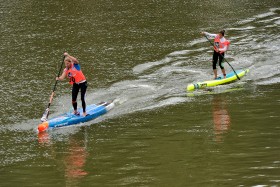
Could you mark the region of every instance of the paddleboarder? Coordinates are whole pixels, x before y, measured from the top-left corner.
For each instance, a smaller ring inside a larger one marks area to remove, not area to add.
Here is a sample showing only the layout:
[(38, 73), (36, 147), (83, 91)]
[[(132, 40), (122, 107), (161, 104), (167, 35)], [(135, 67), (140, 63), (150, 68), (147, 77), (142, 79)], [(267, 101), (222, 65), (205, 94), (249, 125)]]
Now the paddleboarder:
[(217, 70), (216, 66), (218, 61), (219, 61), (219, 65), (223, 74), (224, 78), (226, 78), (226, 72), (223, 64), (225, 52), (227, 51), (230, 43), (224, 36), (225, 34), (225, 30), (221, 30), (218, 34), (212, 34), (207, 32), (203, 32), (201, 33), (207, 37), (207, 38), (214, 39), (214, 49), (212, 63), (214, 75), (214, 79), (217, 79)]
[(82, 72), (79, 62), (76, 58), (70, 55), (66, 52), (64, 54), (65, 58), (64, 59), (65, 68), (62, 74), (58, 77), (55, 78), (60, 81), (63, 80), (67, 77), (69, 78), (69, 82), (72, 86), (72, 103), (74, 111), (73, 113), (76, 115), (80, 115), (80, 114), (77, 110), (77, 97), (80, 89), (81, 91), (81, 97), (83, 112), (83, 116), (85, 116), (87, 115), (86, 111), (86, 107), (85, 96), (87, 88), (87, 82), (85, 77), (83, 73)]

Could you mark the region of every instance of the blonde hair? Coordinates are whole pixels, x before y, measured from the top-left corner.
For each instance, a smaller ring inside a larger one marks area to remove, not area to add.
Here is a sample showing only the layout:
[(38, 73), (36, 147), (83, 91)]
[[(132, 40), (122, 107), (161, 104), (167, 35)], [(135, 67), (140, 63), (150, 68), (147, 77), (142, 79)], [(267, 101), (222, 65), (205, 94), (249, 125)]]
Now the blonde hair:
[(71, 58), (67, 57), (65, 57), (64, 61), (72, 62)]

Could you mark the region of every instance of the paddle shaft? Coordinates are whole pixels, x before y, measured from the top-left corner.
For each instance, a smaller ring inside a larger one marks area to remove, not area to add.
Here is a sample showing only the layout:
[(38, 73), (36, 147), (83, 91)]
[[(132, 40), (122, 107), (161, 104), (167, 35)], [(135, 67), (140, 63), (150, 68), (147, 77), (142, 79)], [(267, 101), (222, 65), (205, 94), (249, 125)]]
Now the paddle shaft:
[[(53, 88), (52, 93), (50, 97), (49, 103), (48, 104), (47, 109), (49, 109), (53, 99), (54, 94), (58, 80), (56, 80), (56, 81)], [(57, 76), (58, 78), (60, 74), (62, 69), (65, 57), (64, 55), (63, 58), (58, 74)]]
[[(234, 69), (229, 63), (226, 59), (222, 54), (218, 52), (220, 56), (224, 57), (223, 58), (228, 64), (232, 69), (234, 72), (237, 78), (240, 80), (240, 79), (238, 75)], [(205, 37), (214, 48), (215, 48), (215, 45), (208, 39), (206, 35), (204, 35)]]

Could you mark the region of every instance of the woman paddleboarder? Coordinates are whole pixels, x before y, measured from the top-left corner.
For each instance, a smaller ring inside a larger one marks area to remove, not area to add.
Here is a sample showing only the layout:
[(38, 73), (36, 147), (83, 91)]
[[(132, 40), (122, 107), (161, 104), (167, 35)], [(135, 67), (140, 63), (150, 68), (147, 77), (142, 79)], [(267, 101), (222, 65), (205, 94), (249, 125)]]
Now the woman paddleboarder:
[(85, 96), (87, 88), (87, 82), (85, 77), (83, 73), (82, 72), (79, 62), (76, 58), (70, 55), (66, 52), (64, 53), (65, 59), (64, 57), (65, 68), (61, 76), (57, 77), (56, 76), (56, 80), (61, 80), (65, 79), (66, 75), (69, 79), (69, 82), (72, 86), (72, 103), (74, 110), (73, 114), (74, 113), (76, 115), (80, 115), (80, 114), (77, 110), (77, 97), (80, 89), (81, 91), (81, 97), (83, 112), (83, 116), (85, 116), (87, 115), (86, 111), (86, 107)]
[(214, 48), (213, 59), (212, 61), (213, 65), (214, 79), (217, 79), (217, 70), (216, 66), (219, 59), (219, 65), (223, 74), (224, 78), (226, 78), (226, 72), (223, 63), (225, 53), (228, 49), (230, 42), (224, 37), (225, 31), (224, 29), (217, 34), (213, 34), (206, 32), (202, 32), (202, 34), (206, 36), (207, 40), (208, 38), (213, 39), (214, 37)]

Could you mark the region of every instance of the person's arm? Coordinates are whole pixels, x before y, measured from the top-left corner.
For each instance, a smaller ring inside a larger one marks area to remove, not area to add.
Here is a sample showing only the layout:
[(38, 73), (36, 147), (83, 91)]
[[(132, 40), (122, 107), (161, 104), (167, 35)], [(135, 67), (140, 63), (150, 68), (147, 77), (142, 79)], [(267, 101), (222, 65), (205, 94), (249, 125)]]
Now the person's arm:
[(70, 58), (73, 63), (75, 64), (79, 64), (79, 61), (77, 60), (78, 59), (70, 55), (66, 52), (65, 51), (64, 56)]
[(56, 80), (60, 80), (60, 81), (65, 79), (66, 75), (66, 71), (65, 71), (60, 75), (62, 76), (56, 77)]
[(226, 40), (225, 45), (223, 48), (219, 48), (219, 51), (222, 52), (226, 52), (228, 50), (230, 43), (231, 42), (227, 41)]
[(213, 39), (218, 35), (216, 34), (212, 34), (207, 32), (203, 32), (201, 33), (207, 37), (208, 38)]

